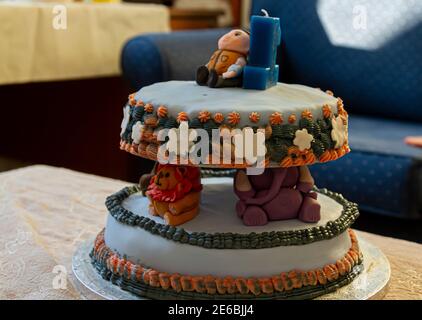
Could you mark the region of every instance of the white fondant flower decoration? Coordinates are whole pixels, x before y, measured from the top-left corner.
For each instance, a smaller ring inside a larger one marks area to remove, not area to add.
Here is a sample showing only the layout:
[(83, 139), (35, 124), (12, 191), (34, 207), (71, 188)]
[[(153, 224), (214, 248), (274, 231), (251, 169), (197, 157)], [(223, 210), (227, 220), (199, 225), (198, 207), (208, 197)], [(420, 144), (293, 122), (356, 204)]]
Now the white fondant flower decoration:
[(134, 126), (133, 124), (132, 130), (132, 134), (131, 136), (133, 140), (133, 143), (138, 144), (140, 143), (144, 126), (140, 121), (137, 121)]
[(335, 142), (335, 148), (339, 148), (342, 147), (347, 140), (347, 125), (345, 125), (342, 116), (332, 117), (332, 126), (331, 137)]
[(120, 136), (122, 136), (125, 131), (129, 121), (130, 117), (130, 106), (127, 105), (123, 110), (123, 119), (121, 125), (121, 131)]
[(297, 130), (295, 133), (295, 137), (293, 141), (293, 144), (298, 147), (300, 151), (303, 151), (311, 148), (311, 143), (314, 139), (312, 135), (308, 133), (307, 129), (300, 129), (302, 130)]

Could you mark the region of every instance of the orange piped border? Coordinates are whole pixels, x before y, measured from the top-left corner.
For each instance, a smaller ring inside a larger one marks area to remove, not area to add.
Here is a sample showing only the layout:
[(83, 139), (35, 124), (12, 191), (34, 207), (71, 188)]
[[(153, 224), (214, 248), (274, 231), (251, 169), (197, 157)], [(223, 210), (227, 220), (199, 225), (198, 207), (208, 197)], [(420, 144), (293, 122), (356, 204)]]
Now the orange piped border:
[(275, 292), (289, 291), (307, 286), (325, 285), (352, 271), (353, 267), (361, 263), (362, 259), (362, 254), (359, 248), (357, 237), (353, 231), (349, 228), (348, 232), (351, 240), (351, 246), (347, 253), (339, 260), (334, 263), (325, 265), (320, 268), (312, 270), (294, 270), (270, 277), (252, 278), (234, 277), (229, 276), (222, 278), (209, 275), (199, 276), (181, 275), (177, 273), (171, 274), (142, 266), (131, 262), (121, 257), (106, 246), (104, 239), (104, 229), (99, 233), (94, 243), (93, 255), (96, 260), (105, 263), (109, 271), (122, 277), (138, 281), (150, 286), (167, 290), (171, 288), (177, 292), (181, 291), (214, 294), (252, 294), (258, 297), (261, 293), (268, 294)]
[[(200, 122), (204, 123), (213, 118), (217, 124), (221, 124), (226, 118), (228, 124), (235, 126), (239, 124), (241, 116), (239, 112), (235, 111), (229, 112), (226, 117), (220, 112), (218, 112), (212, 117), (211, 113), (207, 110), (201, 110), (196, 117)], [(154, 106), (150, 103), (145, 104), (142, 99), (135, 100), (135, 93), (129, 95), (128, 100), (128, 104), (131, 106), (143, 106), (146, 113), (154, 113)], [(269, 123), (272, 125), (281, 124), (283, 121), (283, 115), (279, 112), (274, 112), (269, 117)], [(344, 102), (339, 96), (337, 99), (337, 114), (347, 117), (348, 114), (344, 108)], [(261, 118), (260, 112), (254, 111), (248, 115), (249, 121), (253, 124), (258, 123)], [(163, 105), (159, 105), (156, 111), (158, 117), (163, 118), (168, 115), (168, 108)], [(323, 105), (322, 108), (324, 118), (329, 118), (333, 113), (329, 105)], [(301, 113), (301, 117), (304, 118), (312, 119), (313, 115), (311, 111), (306, 109)], [(180, 121), (185, 121), (189, 119), (187, 113), (182, 111), (178, 114), (177, 118), (181, 118)], [(287, 121), (292, 124), (297, 121), (297, 116), (294, 114), (290, 114)], [(334, 96), (331, 90), (327, 90), (326, 93), (332, 96)]]

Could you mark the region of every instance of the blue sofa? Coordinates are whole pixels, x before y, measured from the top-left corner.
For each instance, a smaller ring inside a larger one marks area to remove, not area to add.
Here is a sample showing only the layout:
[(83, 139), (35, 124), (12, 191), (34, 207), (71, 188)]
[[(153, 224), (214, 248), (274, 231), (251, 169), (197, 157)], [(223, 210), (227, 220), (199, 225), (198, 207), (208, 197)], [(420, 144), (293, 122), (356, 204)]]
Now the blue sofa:
[[(349, 199), (358, 203), (363, 210), (403, 218), (422, 218), (422, 151), (403, 144), (403, 138), (409, 135), (422, 135), (422, 22), (419, 15), (414, 13), (422, 10), (422, 1), (407, 2), (392, 0), (367, 1), (357, 0), (342, 1), (308, 0), (254, 0), (251, 14), (259, 14), (261, 8), (265, 8), (270, 14), (281, 18), (282, 32), (282, 43), (278, 58), (280, 69), (280, 82), (299, 83), (331, 90), (338, 96), (342, 97), (350, 114), (350, 144), (353, 152), (337, 161), (312, 166), (312, 170), (319, 187), (325, 187), (342, 193)], [(196, 67), (205, 62), (216, 47), (217, 39), (228, 30), (214, 30), (177, 32), (166, 34), (147, 34), (129, 40), (122, 51), (121, 62), (124, 75), (135, 89), (160, 81), (194, 79)]]

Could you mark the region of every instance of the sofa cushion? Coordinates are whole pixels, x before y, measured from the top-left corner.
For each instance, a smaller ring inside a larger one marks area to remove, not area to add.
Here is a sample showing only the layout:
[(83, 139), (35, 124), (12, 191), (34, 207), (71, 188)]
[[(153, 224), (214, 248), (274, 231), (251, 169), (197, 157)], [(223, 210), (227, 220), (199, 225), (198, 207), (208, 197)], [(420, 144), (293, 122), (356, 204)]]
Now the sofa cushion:
[(168, 33), (159, 33), (142, 35), (131, 39), (127, 42), (122, 51), (121, 59), (121, 63), (123, 74), (130, 82), (133, 88), (138, 89), (144, 86), (163, 81), (176, 80), (194, 80), (197, 67), (206, 63), (217, 47), (217, 40), (228, 30), (224, 29), (212, 29), (214, 30), (188, 31), (184, 31)]
[(422, 200), (422, 150), (405, 145), (403, 139), (408, 135), (422, 135), (422, 129), (419, 124), (375, 119), (373, 118), (351, 115), (349, 136), (352, 152), (339, 160), (324, 164), (313, 165), (311, 169), (318, 186), (334, 190), (342, 194), (351, 201), (357, 202), (362, 209), (374, 212), (396, 216), (417, 218), (421, 216)]
[(415, 121), (422, 121), (422, 54), (422, 1), (390, 0), (277, 0), (253, 0), (252, 14), (260, 14), (261, 8), (265, 8), (271, 16), (280, 17), (282, 32), (282, 49), (280, 67), (281, 80), (285, 82), (305, 84), (332, 90), (346, 101), (349, 111), (355, 113)]
[(153, 40), (150, 36), (138, 36), (128, 41), (123, 48), (121, 56), (121, 66), (124, 77), (129, 81), (132, 87), (137, 90), (144, 86), (159, 82), (164, 80), (163, 68), (163, 64), (160, 58), (160, 53)]

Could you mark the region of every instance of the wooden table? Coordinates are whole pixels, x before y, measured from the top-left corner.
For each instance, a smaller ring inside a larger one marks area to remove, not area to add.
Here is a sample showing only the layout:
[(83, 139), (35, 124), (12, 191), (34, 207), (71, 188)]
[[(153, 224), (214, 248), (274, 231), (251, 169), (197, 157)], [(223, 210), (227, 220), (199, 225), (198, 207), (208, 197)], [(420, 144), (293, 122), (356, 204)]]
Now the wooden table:
[[(105, 224), (106, 212), (104, 205), (105, 197), (129, 184), (126, 182), (85, 174), (65, 169), (45, 166), (32, 166), (21, 169), (0, 173), (0, 299), (80, 299), (81, 297), (75, 286), (76, 280), (71, 272), (71, 258), (76, 247), (83, 241), (94, 237)], [(422, 245), (406, 241), (360, 232), (359, 236), (364, 238), (380, 248), (387, 256), (391, 264), (392, 274), (389, 290), (384, 299), (422, 299)]]
[(218, 20), (219, 15), (224, 14), (224, 11), (219, 9), (193, 9), (171, 8), (170, 11), (170, 25), (172, 30), (197, 29), (218, 28)]

